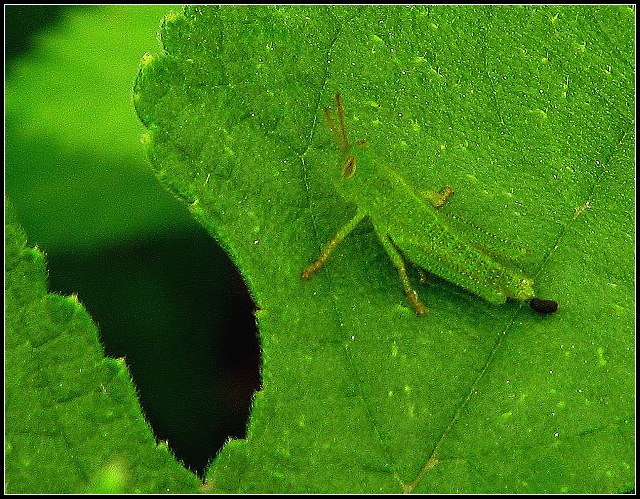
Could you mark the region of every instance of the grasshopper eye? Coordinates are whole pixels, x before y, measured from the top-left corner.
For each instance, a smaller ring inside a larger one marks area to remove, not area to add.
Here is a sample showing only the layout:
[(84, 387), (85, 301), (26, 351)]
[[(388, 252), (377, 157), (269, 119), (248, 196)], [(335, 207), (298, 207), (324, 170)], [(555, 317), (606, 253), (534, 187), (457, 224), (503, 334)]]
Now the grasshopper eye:
[(356, 166), (356, 157), (352, 156), (348, 157), (345, 163), (343, 171), (343, 176), (346, 180), (350, 178), (354, 175)]

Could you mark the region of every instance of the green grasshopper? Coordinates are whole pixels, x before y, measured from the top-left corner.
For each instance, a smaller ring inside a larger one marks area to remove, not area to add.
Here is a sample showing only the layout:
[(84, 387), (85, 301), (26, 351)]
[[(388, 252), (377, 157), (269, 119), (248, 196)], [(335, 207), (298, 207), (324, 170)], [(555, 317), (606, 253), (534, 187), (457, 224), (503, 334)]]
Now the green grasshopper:
[(324, 116), (338, 146), (339, 157), (335, 180), (335, 189), (344, 199), (357, 205), (356, 214), (329, 242), (316, 261), (303, 271), (302, 278), (307, 279), (325, 263), (335, 248), (360, 222), (369, 217), (380, 241), (397, 270), (405, 293), (420, 317), (428, 310), (410, 283), (405, 264), (405, 259), (425, 270), (459, 286), (493, 304), (504, 304), (508, 298), (528, 303), (532, 309), (541, 313), (554, 313), (559, 305), (554, 301), (535, 298), (533, 280), (511, 266), (500, 263), (498, 259), (514, 263), (523, 258), (526, 252), (523, 248), (515, 246), (456, 217), (438, 212), (453, 193), (453, 189), (447, 185), (441, 191), (429, 190), (418, 192), (398, 173), (386, 165), (381, 164), (364, 139), (351, 143), (348, 139), (341, 96), (336, 92), (335, 99), (338, 123), (337, 125), (329, 107), (324, 108)]

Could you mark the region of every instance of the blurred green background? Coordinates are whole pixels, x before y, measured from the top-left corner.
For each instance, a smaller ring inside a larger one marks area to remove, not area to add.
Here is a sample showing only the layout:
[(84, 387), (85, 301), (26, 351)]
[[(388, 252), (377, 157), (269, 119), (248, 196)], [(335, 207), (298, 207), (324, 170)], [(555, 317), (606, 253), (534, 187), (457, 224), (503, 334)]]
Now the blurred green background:
[(199, 475), (228, 437), (244, 437), (253, 390), (259, 389), (259, 349), (251, 299), (236, 269), (208, 234), (190, 218), (186, 208), (158, 184), (148, 164), (139, 140), (144, 128), (136, 116), (130, 96), (142, 54), (162, 51), (156, 34), (162, 17), (170, 11), (181, 12), (181, 6), (135, 6), (72, 7), (60, 6), (5, 6), (5, 189), (32, 244), (47, 253), (50, 291), (66, 294), (76, 293), (98, 325), (106, 355), (126, 358), (144, 411), (158, 440), (166, 440), (177, 457)]

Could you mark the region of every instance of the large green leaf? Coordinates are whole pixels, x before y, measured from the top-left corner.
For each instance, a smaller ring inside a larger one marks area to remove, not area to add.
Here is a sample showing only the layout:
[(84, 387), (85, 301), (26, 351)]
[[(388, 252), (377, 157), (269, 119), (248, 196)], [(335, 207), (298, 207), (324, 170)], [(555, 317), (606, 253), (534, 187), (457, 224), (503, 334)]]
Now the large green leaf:
[(164, 444), (158, 446), (142, 415), (131, 379), (123, 359), (104, 358), (96, 327), (77, 298), (47, 293), (45, 263), (42, 252), (26, 246), (26, 236), (15, 220), (13, 209), (6, 211), (5, 263), (6, 267), (5, 354), (5, 446), (6, 476), (5, 491), (13, 493), (148, 492), (194, 492), (199, 486), (197, 477), (180, 465)]
[[(250, 7), (192, 8), (164, 19), (161, 36), (165, 54), (145, 57), (133, 92), (138, 115), (148, 128), (148, 150), (158, 177), (177, 193), (237, 262), (256, 300), (263, 353), (263, 390), (256, 396), (247, 439), (228, 443), (211, 466), (207, 478), (213, 491), (326, 492), (620, 492), (632, 487), (634, 472), (634, 271), (634, 10), (627, 7), (468, 7)], [(417, 288), (431, 312), (419, 319), (405, 299), (394, 268), (367, 223), (344, 241), (323, 270), (307, 283), (300, 279), (300, 271), (316, 258), (321, 247), (352, 216), (354, 208), (336, 196), (330, 179), (337, 152), (320, 110), (341, 90), (352, 139), (366, 138), (378, 155), (420, 189), (451, 185), (457, 193), (445, 208), (530, 248), (532, 256), (525, 270), (536, 279), (538, 293), (561, 303), (557, 315), (542, 317), (515, 303), (497, 308), (436, 280)]]

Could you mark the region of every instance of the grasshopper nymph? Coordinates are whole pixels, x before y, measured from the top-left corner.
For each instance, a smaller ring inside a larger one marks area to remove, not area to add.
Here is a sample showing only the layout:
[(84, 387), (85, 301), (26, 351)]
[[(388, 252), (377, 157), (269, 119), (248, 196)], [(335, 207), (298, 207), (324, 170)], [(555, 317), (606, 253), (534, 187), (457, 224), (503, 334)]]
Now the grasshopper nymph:
[(329, 107), (324, 108), (324, 115), (337, 143), (339, 156), (335, 178), (335, 188), (344, 199), (357, 205), (356, 214), (329, 242), (317, 260), (304, 270), (302, 278), (307, 279), (323, 265), (338, 244), (365, 218), (369, 217), (380, 241), (396, 268), (405, 293), (420, 317), (427, 311), (410, 282), (405, 265), (405, 259), (423, 269), (463, 288), (493, 304), (504, 304), (508, 298), (528, 303), (533, 310), (542, 313), (554, 313), (557, 309), (557, 302), (550, 300), (543, 300), (535, 297), (533, 280), (514, 268), (499, 262), (497, 258), (514, 264), (526, 254), (523, 248), (513, 245), (454, 216), (437, 212), (454, 192), (448, 185), (440, 191), (417, 191), (398, 173), (380, 162), (368, 147), (367, 141), (349, 142), (345, 124), (344, 111), (340, 94), (335, 94), (337, 124)]

